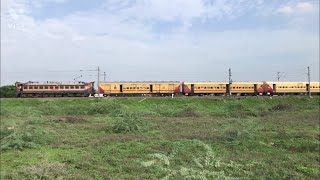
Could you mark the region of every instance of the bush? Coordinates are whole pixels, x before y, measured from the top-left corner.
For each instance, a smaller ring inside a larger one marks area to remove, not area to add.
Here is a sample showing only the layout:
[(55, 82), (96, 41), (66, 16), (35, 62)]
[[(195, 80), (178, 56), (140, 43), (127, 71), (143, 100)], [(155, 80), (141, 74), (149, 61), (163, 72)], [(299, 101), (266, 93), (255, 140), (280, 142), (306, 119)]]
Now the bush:
[(6, 177), (9, 179), (36, 179), (44, 180), (47, 179), (66, 179), (71, 178), (71, 177), (70, 173), (69, 173), (66, 165), (62, 163), (56, 162), (50, 163), (52, 162), (48, 162), (48, 160), (42, 160), (39, 164), (32, 166), (19, 170), (10, 177)]
[[(201, 141), (197, 140), (193, 140), (185, 142), (179, 143), (172, 153), (168, 155), (160, 153), (151, 154), (150, 156), (153, 160), (141, 162), (141, 165), (147, 168), (154, 168), (164, 173), (164, 177), (161, 179), (225, 179), (229, 178), (220, 169), (221, 163), (210, 146)], [(185, 159), (182, 157), (188, 158), (184, 160), (187, 162), (182, 162), (181, 159)], [(188, 153), (192, 152), (192, 154)]]
[(143, 130), (144, 130), (145, 123), (143, 121), (139, 120), (137, 115), (132, 113), (127, 113), (123, 114), (120, 114), (120, 119), (116, 121), (116, 122), (112, 127), (112, 131), (115, 133), (123, 133), (136, 132), (140, 132)]
[(15, 86), (13, 85), (10, 85), (6, 86), (1, 86), (0, 89), (0, 98), (14, 98), (15, 96)]
[(36, 148), (40, 146), (41, 145), (46, 144), (51, 140), (46, 134), (44, 131), (36, 130), (25, 131), (21, 132), (17, 131), (11, 131), (7, 130), (3, 132), (5, 133), (1, 133), (1, 144), (0, 149), (3, 150), (8, 150), (13, 149), (18, 150), (22, 150), (26, 148)]

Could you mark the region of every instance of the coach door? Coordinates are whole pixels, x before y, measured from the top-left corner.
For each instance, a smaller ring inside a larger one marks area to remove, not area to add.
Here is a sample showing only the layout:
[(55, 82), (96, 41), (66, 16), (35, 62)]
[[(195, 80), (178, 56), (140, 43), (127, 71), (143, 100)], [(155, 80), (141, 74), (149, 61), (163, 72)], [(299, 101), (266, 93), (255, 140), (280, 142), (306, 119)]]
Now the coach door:
[(256, 84), (254, 84), (254, 93), (257, 94), (258, 94), (258, 85)]
[(150, 85), (150, 93), (154, 92), (153, 91), (153, 85)]
[(120, 88), (120, 92), (123, 93), (123, 85), (121, 83)]
[(191, 84), (191, 92), (193, 95), (194, 91), (194, 84)]

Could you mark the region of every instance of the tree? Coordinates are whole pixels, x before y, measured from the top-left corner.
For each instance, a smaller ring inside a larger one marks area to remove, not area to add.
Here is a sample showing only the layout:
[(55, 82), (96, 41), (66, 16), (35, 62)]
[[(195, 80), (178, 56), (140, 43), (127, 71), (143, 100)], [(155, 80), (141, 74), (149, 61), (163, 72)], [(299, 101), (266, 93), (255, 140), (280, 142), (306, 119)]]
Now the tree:
[(14, 98), (15, 96), (15, 86), (13, 85), (9, 85), (5, 86), (1, 86), (0, 89), (0, 98)]

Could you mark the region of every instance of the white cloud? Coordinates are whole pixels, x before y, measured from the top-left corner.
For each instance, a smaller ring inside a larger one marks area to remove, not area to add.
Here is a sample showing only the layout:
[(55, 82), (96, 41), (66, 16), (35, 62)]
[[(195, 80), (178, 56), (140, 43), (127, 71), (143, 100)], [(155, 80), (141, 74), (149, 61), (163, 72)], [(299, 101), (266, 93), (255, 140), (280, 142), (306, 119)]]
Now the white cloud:
[(309, 2), (299, 2), (295, 4), (290, 4), (282, 7), (277, 10), (278, 13), (289, 16), (294, 15), (308, 14), (313, 13), (315, 12), (317, 8), (316, 9), (317, 4), (313, 4)]
[[(31, 10), (29, 4), (17, 3), (7, 5), (6, 13), (1, 12), (2, 17), (1, 26), (1, 64), (2, 82), (9, 83), (19, 80), (23, 81), (36, 80), (71, 80), (79, 74), (65, 74), (49, 73), (50, 70), (64, 70), (90, 68), (100, 65), (107, 73), (112, 80), (225, 80), (224, 70), (230, 66), (243, 72), (250, 71), (251, 77), (236, 74), (235, 80), (267, 80), (274, 71), (285, 69), (290, 72), (294, 66), (306, 65), (311, 62), (318, 62), (319, 56), (319, 33), (306, 32), (294, 29), (272, 30), (226, 30), (219, 32), (209, 32), (204, 30), (199, 33), (190, 32), (190, 28), (194, 19), (221, 19), (225, 17), (242, 15), (247, 9), (254, 8), (258, 2), (238, 1), (189, 1), (185, 0), (169, 1), (137, 1), (139, 2), (116, 0), (105, 4), (105, 8), (84, 13), (76, 13), (57, 19), (36, 20), (27, 13)], [(182, 30), (174, 31), (164, 35), (160, 39), (158, 34), (152, 31), (149, 21), (182, 22)], [(298, 10), (305, 13), (311, 9), (306, 5), (291, 5), (292, 11)], [(24, 11), (18, 11), (18, 17), (12, 16), (8, 10), (14, 6), (19, 7)], [(22, 73), (4, 73), (9, 71)], [(261, 72), (262, 68), (268, 71)], [(319, 69), (312, 71), (318, 73)], [(9, 26), (13, 24), (18, 26)]]

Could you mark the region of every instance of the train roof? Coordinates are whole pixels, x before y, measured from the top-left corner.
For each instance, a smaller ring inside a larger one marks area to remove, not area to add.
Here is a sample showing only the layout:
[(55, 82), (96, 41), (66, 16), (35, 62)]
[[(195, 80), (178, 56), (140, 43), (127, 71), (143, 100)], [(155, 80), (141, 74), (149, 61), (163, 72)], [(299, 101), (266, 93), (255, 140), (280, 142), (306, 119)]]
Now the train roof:
[[(277, 81), (273, 82), (271, 81), (267, 81), (268, 84), (290, 84), (303, 83), (308, 84), (309, 82), (285, 82)], [(320, 83), (320, 82), (310, 82), (311, 83)]]
[[(229, 84), (229, 82), (223, 82), (211, 81), (213, 82), (209, 81), (205, 81), (201, 82), (202, 81), (199, 81), (195, 82), (183, 82), (186, 84)], [(232, 84), (260, 84), (263, 82), (232, 82)]]
[(26, 83), (20, 82), (16, 82), (16, 84), (32, 85), (82, 85), (88, 83), (93, 83), (91, 82), (85, 82), (79, 81), (63, 82), (48, 81), (42, 82), (38, 82), (30, 81), (28, 82), (24, 82)]
[(112, 83), (116, 84), (114, 83), (118, 84), (122, 83), (123, 84), (145, 84), (143, 83), (151, 84), (158, 83), (156, 84), (173, 83), (180, 83), (180, 81), (109, 81), (105, 82), (101, 82), (98, 84), (112, 84)]

